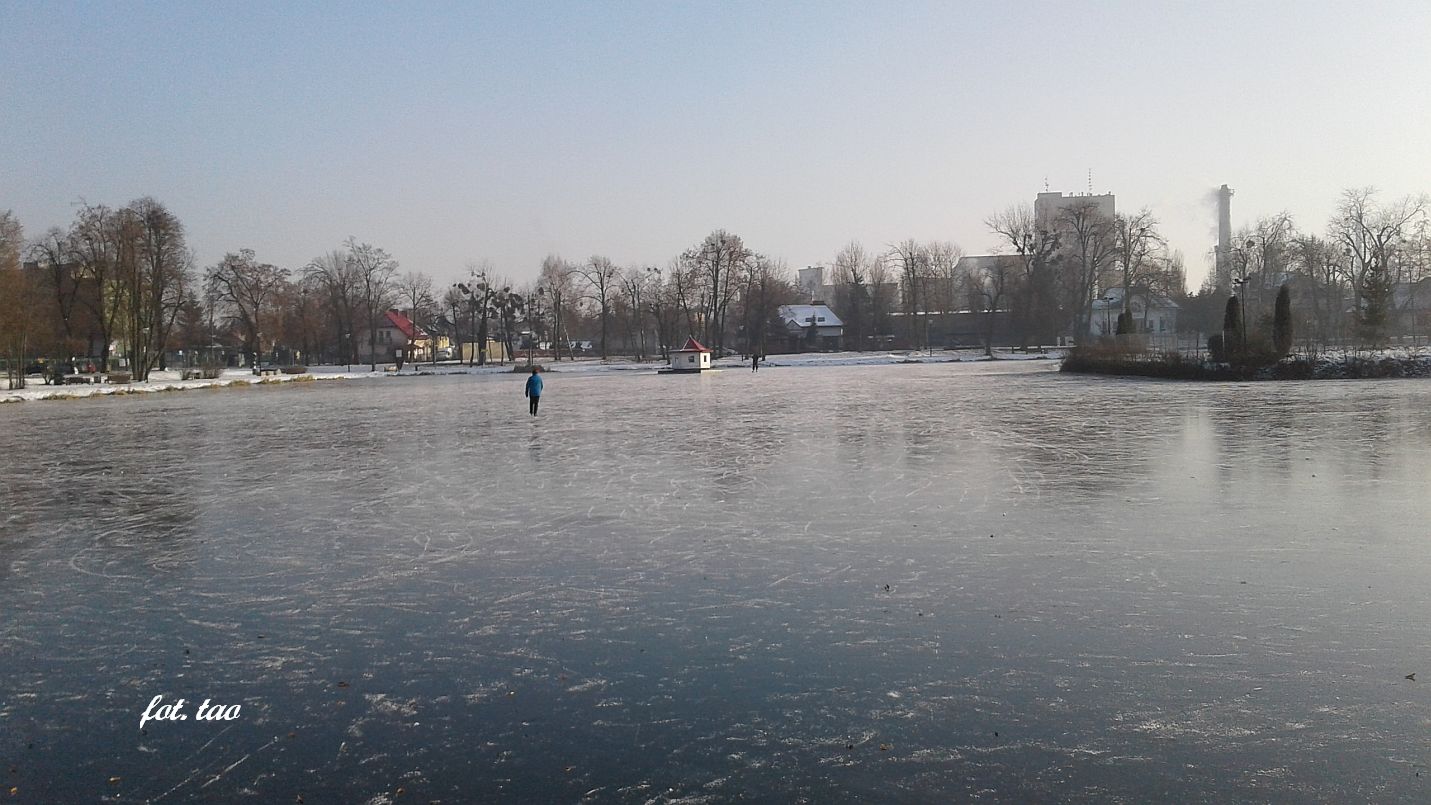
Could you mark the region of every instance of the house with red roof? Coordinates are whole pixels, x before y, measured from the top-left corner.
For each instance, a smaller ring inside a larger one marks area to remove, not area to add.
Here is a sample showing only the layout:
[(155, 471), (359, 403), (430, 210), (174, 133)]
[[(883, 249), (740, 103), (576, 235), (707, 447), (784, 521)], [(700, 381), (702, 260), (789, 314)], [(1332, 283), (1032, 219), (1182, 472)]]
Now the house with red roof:
[(682, 348), (669, 353), (669, 364), (667, 372), (699, 372), (711, 368), (711, 351), (702, 345), (692, 337), (688, 337)]
[[(397, 309), (389, 309), (379, 320), (375, 339), (370, 339), (365, 331), (358, 341), (359, 361), (394, 361), (400, 349), (405, 360), (430, 360), (433, 341), (432, 335), (414, 322), (408, 315)], [(370, 346), (374, 347), (373, 354), (369, 354)]]

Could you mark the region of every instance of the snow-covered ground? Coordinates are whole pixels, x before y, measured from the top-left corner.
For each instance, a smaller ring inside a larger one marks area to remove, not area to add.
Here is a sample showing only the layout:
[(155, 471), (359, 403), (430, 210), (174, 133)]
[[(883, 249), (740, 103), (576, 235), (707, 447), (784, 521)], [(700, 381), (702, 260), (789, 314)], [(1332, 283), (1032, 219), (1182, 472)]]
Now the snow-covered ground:
[[(436, 375), (507, 374), (526, 364), (520, 359), (514, 364), (471, 367), (457, 363), (407, 365), (399, 373), (392, 365), (380, 366), (376, 373), (363, 367), (315, 366), (305, 375), (272, 375), (258, 378), (248, 369), (227, 369), (216, 379), (181, 380), (178, 370), (153, 371), (147, 381), (120, 385), (100, 384), (45, 385), (39, 376), (29, 378), (25, 389), (0, 391), (0, 402), (79, 398), (91, 396), (199, 389), (224, 386), (318, 380), (359, 380), (405, 378)], [(860, 353), (849, 352), (773, 355), (760, 365), (762, 369), (795, 368), (801, 367), (941, 363), (988, 360), (980, 350)], [(655, 372), (665, 367), (665, 363), (583, 358), (575, 361), (548, 362), (543, 364), (547, 371), (566, 374), (600, 372)], [(1027, 354), (1001, 349), (995, 351), (995, 360), (1035, 360), (1061, 357), (1062, 350)], [(732, 356), (712, 362), (713, 370), (750, 368), (747, 360)]]

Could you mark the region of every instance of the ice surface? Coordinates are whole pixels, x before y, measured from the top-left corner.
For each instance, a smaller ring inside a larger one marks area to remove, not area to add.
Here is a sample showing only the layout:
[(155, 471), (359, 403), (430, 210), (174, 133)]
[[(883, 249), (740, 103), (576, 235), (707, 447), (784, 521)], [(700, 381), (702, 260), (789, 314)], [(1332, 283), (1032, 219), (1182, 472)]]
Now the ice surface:
[[(1047, 363), (785, 368), (680, 376), (621, 373), (550, 374), (540, 418), (527, 417), (519, 375), (458, 375), (0, 406), (0, 592), (0, 761), (23, 800), (454, 801), (960, 801), (1426, 800), (1428, 698), (1407, 673), (1431, 674), (1427, 533), (1431, 386), (1422, 381), (1184, 384), (1058, 376)], [(156, 694), (244, 706), (235, 723), (137, 723), (146, 703)]]

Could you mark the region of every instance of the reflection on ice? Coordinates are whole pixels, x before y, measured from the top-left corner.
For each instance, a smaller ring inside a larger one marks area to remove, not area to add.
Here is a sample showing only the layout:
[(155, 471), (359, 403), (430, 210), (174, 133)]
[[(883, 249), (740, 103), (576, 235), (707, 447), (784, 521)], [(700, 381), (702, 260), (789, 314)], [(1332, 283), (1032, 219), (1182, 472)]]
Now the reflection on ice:
[[(526, 417), (517, 377), (451, 377), (11, 406), (1, 409), (5, 517), (0, 552), (7, 617), (0, 621), (0, 751), (22, 796), (40, 799), (386, 799), (622, 801), (776, 799), (1423, 799), (1420, 747), (1430, 710), (1406, 676), (1426, 660), (1424, 527), (1431, 416), (1422, 382), (1193, 385), (1062, 377), (1039, 365), (957, 364), (729, 372), (697, 377), (550, 375), (540, 418)], [(156, 695), (242, 705), (243, 718), (226, 724), (137, 724), (145, 704)]]

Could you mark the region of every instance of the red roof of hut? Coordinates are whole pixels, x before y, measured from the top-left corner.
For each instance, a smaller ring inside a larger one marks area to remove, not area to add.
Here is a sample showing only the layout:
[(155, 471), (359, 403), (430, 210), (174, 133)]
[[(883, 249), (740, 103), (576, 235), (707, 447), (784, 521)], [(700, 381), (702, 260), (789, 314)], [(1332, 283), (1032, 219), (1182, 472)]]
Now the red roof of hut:
[(689, 337), (681, 349), (673, 351), (678, 352), (710, 352), (712, 351), (702, 345), (692, 337)]

